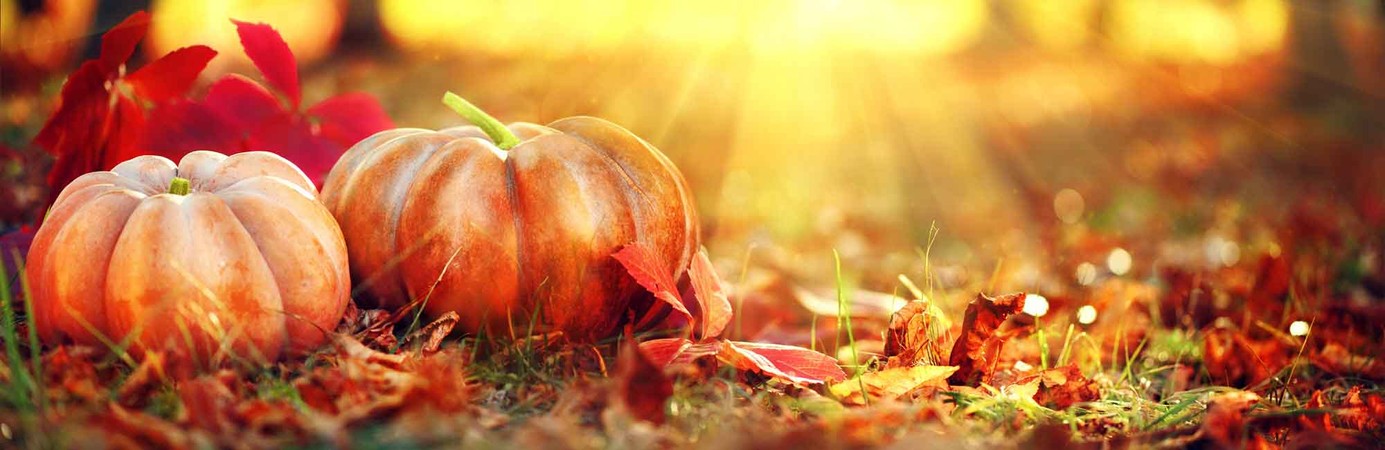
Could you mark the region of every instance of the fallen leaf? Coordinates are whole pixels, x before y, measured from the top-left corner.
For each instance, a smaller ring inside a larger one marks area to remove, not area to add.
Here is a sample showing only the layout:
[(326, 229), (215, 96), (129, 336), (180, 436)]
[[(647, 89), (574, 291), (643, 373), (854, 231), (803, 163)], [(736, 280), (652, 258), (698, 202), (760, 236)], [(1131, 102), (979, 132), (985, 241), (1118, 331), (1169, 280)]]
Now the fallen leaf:
[(733, 314), (731, 305), (727, 297), (725, 287), (704, 250), (696, 253), (689, 270), (690, 280), (700, 306), (702, 316), (699, 321), (700, 329), (700, 337), (704, 339), (709, 338), (719, 337), (731, 321)]
[[(883, 400), (895, 400), (910, 392), (923, 387), (947, 387), (946, 379), (959, 368), (951, 366), (919, 365), (915, 366), (891, 368), (863, 374), (857, 379), (847, 380), (831, 385), (830, 391), (844, 403), (858, 405), (866, 404), (865, 395), (869, 394), (871, 402)], [(864, 384), (865, 393), (861, 389)]]
[(668, 365), (674, 361), (686, 350), (693, 345), (690, 340), (682, 338), (664, 338), (662, 339), (654, 339), (645, 341), (638, 344), (639, 349), (652, 364), (662, 367)]
[(349, 359), (358, 359), (370, 363), (377, 363), (395, 369), (402, 367), (405, 359), (404, 355), (386, 353), (369, 348), (353, 337), (338, 333), (334, 333), (331, 338), (341, 357)]
[(952, 340), (950, 333), (951, 323), (941, 311), (929, 301), (917, 300), (910, 302), (891, 316), (891, 321), (885, 335), (884, 355), (887, 357), (886, 368), (920, 366), (933, 366), (943, 363), (947, 343)]
[(948, 363), (959, 368), (949, 379), (950, 384), (975, 386), (989, 379), (999, 358), (1001, 348), (1009, 336), (1003, 336), (998, 332), (1006, 318), (1022, 310), (1026, 296), (1023, 292), (991, 298), (980, 293), (967, 307), (959, 337), (952, 348)]
[(805, 348), (775, 344), (747, 342), (729, 342), (725, 342), (719, 355), (721, 359), (727, 361), (740, 370), (751, 370), (791, 382), (805, 384), (819, 384), (846, 379), (846, 374), (837, 364), (836, 360), (828, 355)]
[(448, 311), (433, 321), (405, 337), (400, 345), (401, 349), (412, 347), (415, 343), (419, 343), (418, 351), (425, 355), (437, 352), (440, 348), (444, 338), (451, 333), (461, 318), (456, 311)]

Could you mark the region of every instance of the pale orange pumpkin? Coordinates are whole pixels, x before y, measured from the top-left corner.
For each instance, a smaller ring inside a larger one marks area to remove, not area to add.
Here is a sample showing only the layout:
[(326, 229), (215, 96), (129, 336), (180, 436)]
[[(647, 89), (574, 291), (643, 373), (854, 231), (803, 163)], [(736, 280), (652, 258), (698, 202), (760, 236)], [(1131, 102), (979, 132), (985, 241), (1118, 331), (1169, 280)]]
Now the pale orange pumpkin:
[(187, 350), (200, 361), (214, 364), (233, 358), (262, 362), (273, 361), (285, 354), (299, 354), (322, 344), (343, 315), (350, 288), (345, 246), (339, 226), (318, 200), (313, 183), (292, 162), (269, 152), (249, 152), (226, 156), (209, 150), (188, 153), (178, 164), (159, 156), (141, 156), (119, 164), (110, 171), (87, 173), (64, 188), (35, 236), (26, 271), (35, 311), (34, 324), (44, 342), (101, 345), (128, 342), (136, 353), (170, 348)]

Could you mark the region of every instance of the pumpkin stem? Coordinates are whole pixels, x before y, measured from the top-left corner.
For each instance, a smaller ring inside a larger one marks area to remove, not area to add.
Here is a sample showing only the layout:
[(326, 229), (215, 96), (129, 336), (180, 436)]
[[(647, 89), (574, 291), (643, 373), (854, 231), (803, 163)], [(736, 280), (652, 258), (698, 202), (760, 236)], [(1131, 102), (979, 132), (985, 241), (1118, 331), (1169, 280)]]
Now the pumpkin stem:
[(188, 195), (190, 192), (190, 182), (187, 178), (175, 177), (172, 180), (168, 189), (168, 193), (176, 195)]
[(471, 123), (481, 128), (490, 139), (495, 142), (496, 146), (503, 150), (509, 150), (520, 143), (519, 139), (502, 123), (463, 98), (449, 91), (445, 93), (443, 100), (444, 104), (455, 111)]

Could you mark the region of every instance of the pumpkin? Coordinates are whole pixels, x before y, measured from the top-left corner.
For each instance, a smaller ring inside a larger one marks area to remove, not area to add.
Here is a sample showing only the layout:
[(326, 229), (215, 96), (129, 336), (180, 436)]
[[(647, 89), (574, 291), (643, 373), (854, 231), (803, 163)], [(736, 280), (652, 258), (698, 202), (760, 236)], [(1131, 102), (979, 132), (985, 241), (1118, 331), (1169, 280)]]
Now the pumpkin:
[(628, 245), (642, 245), (654, 257), (656, 267), (680, 280), (699, 245), (699, 225), (690, 192), (680, 172), (662, 153), (630, 132), (610, 122), (590, 117), (570, 117), (542, 126), (530, 123), (503, 124), (450, 92), (444, 101), (475, 125), (440, 130), (400, 129), (383, 131), (360, 142), (344, 154), (325, 180), (322, 199), (343, 228), (356, 287), (369, 293), (382, 308), (397, 308), (415, 302), (433, 316), (456, 310), (464, 331), (508, 335), (513, 332), (556, 330), (579, 342), (607, 337), (626, 323), (644, 328), (668, 313), (668, 305), (654, 300), (611, 255)]
[(68, 341), (90, 345), (111, 345), (128, 342), (138, 355), (150, 350), (178, 349), (212, 364), (232, 358), (264, 362), (289, 354), (300, 354), (321, 345), (343, 315), (350, 291), (345, 245), (336, 222), (319, 201), (313, 184), (303, 172), (284, 158), (268, 152), (248, 152), (227, 156), (206, 150), (187, 153), (177, 165), (161, 156), (140, 156), (116, 165), (112, 170), (83, 174), (63, 189), (34, 238), (26, 271), (35, 313), (34, 324), (43, 341), (54, 343)]

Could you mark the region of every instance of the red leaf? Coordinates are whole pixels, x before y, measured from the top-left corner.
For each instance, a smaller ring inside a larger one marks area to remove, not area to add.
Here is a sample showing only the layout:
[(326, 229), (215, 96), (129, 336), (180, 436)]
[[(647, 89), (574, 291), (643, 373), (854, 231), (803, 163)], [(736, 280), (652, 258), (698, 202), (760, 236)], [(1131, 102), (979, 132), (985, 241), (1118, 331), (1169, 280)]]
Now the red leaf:
[(138, 96), (153, 102), (160, 103), (172, 98), (184, 95), (197, 79), (210, 60), (216, 56), (217, 52), (206, 46), (197, 45), (178, 49), (146, 65), (124, 78)]
[(746, 342), (728, 342), (723, 347), (722, 357), (741, 370), (754, 370), (772, 376), (796, 383), (813, 384), (845, 380), (847, 374), (837, 365), (836, 360), (825, 354), (804, 348), (777, 344)]
[(176, 161), (189, 152), (197, 150), (212, 150), (226, 154), (236, 153), (244, 150), (241, 136), (223, 115), (204, 104), (182, 99), (175, 99), (153, 109), (149, 115), (145, 134), (139, 146), (144, 152), (161, 155)]
[(663, 270), (653, 254), (637, 243), (632, 243), (613, 255), (626, 269), (635, 281), (650, 292), (658, 299), (667, 303), (675, 310), (688, 317), (689, 321), (694, 321), (693, 317), (678, 294), (676, 283), (672, 280), (672, 275)]
[(108, 74), (114, 74), (124, 64), (129, 60), (139, 42), (143, 39), (147, 32), (150, 19), (148, 14), (143, 11), (138, 11), (107, 31), (102, 38), (100, 55), (98, 61), (103, 71)]
[(203, 102), (209, 107), (221, 113), (229, 121), (235, 124), (237, 128), (247, 133), (272, 117), (282, 116), (286, 114), (276, 97), (263, 86), (250, 79), (238, 74), (231, 74), (212, 84)]
[(98, 61), (87, 61), (68, 77), (61, 91), (59, 106), (34, 139), (35, 144), (42, 147), (57, 158), (49, 174), (50, 200), (67, 184), (82, 174), (100, 169), (107, 120), (110, 110), (110, 94), (106, 88), (107, 77)]
[(269, 25), (261, 23), (252, 23), (233, 20), (246, 54), (264, 76), (268, 83), (286, 95), (289, 99), (294, 110), (298, 108), (301, 98), (301, 93), (296, 62), (291, 50), (280, 34)]
[(639, 343), (639, 347), (644, 356), (657, 366), (666, 366), (674, 360), (692, 345), (691, 341), (681, 338), (665, 338), (663, 339), (655, 339)]
[(394, 128), (394, 124), (374, 97), (363, 93), (349, 93), (332, 97), (321, 102), (307, 110), (308, 115), (318, 120), (320, 130), (318, 134), (346, 148), (367, 137), (383, 130)]
[(344, 152), (345, 148), (313, 133), (312, 126), (300, 115), (284, 114), (279, 116), (272, 117), (249, 131), (246, 150), (262, 150), (276, 153), (295, 163), (320, 188), (323, 180), (332, 167)]
[(712, 264), (704, 251), (699, 251), (692, 261), (689, 271), (690, 281), (698, 299), (702, 315), (701, 324), (701, 335), (703, 339), (720, 336), (732, 318), (733, 312), (723, 285)]
[(143, 143), (147, 120), (144, 112), (134, 100), (124, 96), (116, 96), (115, 108), (109, 118), (111, 124), (109, 133), (106, 137), (106, 147), (98, 168), (103, 170), (112, 168), (119, 163), (139, 155), (145, 154)]

